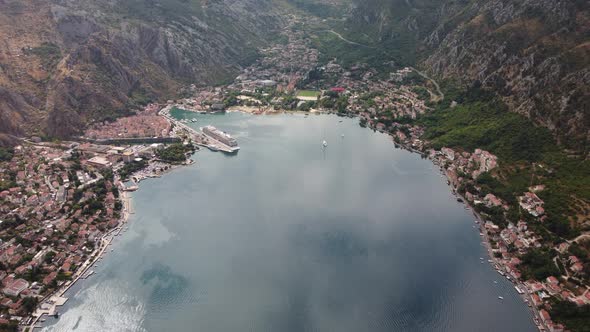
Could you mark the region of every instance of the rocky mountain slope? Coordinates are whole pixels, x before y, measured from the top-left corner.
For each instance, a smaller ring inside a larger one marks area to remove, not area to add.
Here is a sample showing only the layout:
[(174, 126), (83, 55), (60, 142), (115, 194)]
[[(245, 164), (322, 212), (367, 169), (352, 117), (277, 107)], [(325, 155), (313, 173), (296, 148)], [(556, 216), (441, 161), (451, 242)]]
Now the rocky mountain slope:
[(475, 84), (480, 84), (498, 93), (513, 111), (524, 114), (537, 123), (551, 129), (559, 140), (567, 146), (586, 150), (590, 144), (590, 6), (587, 1), (542, 0), (364, 0), (355, 1), (350, 20), (353, 27), (369, 32), (384, 45), (406, 45), (409, 51), (417, 50), (416, 63), (436, 77), (468, 86)]
[(66, 137), (77, 134), (88, 122), (107, 119), (123, 114), (135, 105), (167, 96), (177, 95), (180, 88), (188, 83), (214, 84), (229, 79), (242, 65), (251, 61), (257, 48), (279, 24), (279, 17), (274, 14), (269, 0), (168, 0), (164, 1), (144, 0), (0, 0), (0, 142), (9, 143), (13, 135), (36, 134), (57, 137)]

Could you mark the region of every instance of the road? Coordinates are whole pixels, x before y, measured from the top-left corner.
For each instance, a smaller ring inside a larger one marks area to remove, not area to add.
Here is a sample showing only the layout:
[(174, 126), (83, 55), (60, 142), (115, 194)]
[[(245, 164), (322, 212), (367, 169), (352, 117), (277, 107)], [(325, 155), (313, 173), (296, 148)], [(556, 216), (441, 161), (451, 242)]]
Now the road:
[(571, 240), (566, 241), (571, 244), (571, 243), (576, 242), (580, 243), (579, 242), (579, 240), (583, 240), (585, 239), (590, 240), (590, 233), (584, 233), (580, 235), (579, 236), (572, 240)]
[(444, 94), (440, 88), (439, 84), (433, 79), (424, 73), (413, 67), (409, 67), (421, 76), (426, 79), (432, 82), (436, 89), (438, 94), (439, 94), (440, 100), (444, 100)]
[(124, 214), (119, 225), (106, 233), (101, 237), (99, 247), (92, 252), (89, 257), (75, 272), (72, 276), (72, 280), (68, 281), (57, 290), (53, 292), (40, 301), (39, 300), (39, 305), (49, 300), (53, 302), (59, 302), (62, 304), (52, 305), (49, 311), (42, 310), (38, 307), (32, 315), (33, 319), (27, 327), (31, 332), (37, 327), (36, 325), (43, 316), (49, 314), (56, 312), (57, 306), (61, 306), (67, 300), (64, 296), (67, 291), (78, 281), (82, 278), (87, 271), (101, 258), (114, 238), (114, 234), (122, 231), (129, 219), (129, 214), (132, 214), (129, 198), (126, 193), (122, 191), (122, 199), (124, 206), (122, 213)]
[(347, 39), (337, 32), (333, 30), (325, 30), (323, 31), (331, 33), (335, 35), (340, 39), (345, 42), (352, 45), (355, 45), (368, 48), (376, 48), (367, 45), (355, 42)]
[[(495, 257), (492, 249), (491, 244), (485, 225), (485, 219), (470, 206), (466, 198), (458, 193), (456, 193), (457, 197), (460, 197), (475, 217), (478, 223), (483, 244), (489, 256), (493, 266), (497, 266), (501, 268), (504, 266), (500, 259)], [(514, 285), (519, 287), (523, 292), (523, 294), (519, 294), (525, 301), (527, 305), (531, 304), (530, 309), (533, 314), (535, 325), (539, 326), (536, 322), (538, 321), (541, 327), (548, 331), (548, 327), (541, 318), (540, 309), (534, 305), (532, 295), (525, 284), (520, 280), (512, 277), (510, 280)], [(449, 180), (450, 178), (445, 170), (440, 170)]]
[[(438, 95), (439, 95), (439, 100), (444, 100), (444, 94), (441, 89), (438, 83), (433, 79), (426, 74), (413, 67), (409, 67), (421, 76), (426, 79), (432, 82), (433, 86), (434, 85)], [(344, 37), (339, 33), (333, 30), (323, 30), (325, 31), (333, 34), (343, 41), (349, 44), (369, 48), (376, 48), (370, 46), (349, 40)]]

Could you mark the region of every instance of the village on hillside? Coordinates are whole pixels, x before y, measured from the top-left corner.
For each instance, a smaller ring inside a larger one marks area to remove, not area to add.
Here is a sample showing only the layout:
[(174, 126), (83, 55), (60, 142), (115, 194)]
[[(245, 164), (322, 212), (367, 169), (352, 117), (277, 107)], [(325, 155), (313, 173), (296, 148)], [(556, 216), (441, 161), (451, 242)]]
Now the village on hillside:
[[(158, 177), (177, 165), (190, 163), (190, 156), (201, 142), (179, 122), (172, 120), (167, 112), (174, 108), (201, 113), (215, 113), (239, 111), (257, 114), (270, 114), (284, 112), (327, 113), (359, 118), (360, 125), (390, 135), (395, 145), (416, 152), (433, 161), (447, 178), (450, 188), (458, 201), (466, 203), (466, 209), (473, 209), (474, 223), (490, 253), (489, 261), (500, 275), (514, 282), (516, 290), (533, 310), (539, 329), (556, 332), (564, 330), (564, 326), (552, 321), (549, 312), (558, 301), (567, 301), (579, 305), (590, 304), (589, 261), (580, 256), (583, 251), (575, 241), (559, 239), (547, 241), (541, 233), (546, 215), (543, 201), (537, 195), (545, 189), (543, 183), (535, 183), (514, 202), (504, 200), (483, 185), (501, 165), (500, 159), (488, 151), (477, 149), (467, 151), (446, 147), (434, 149), (423, 136), (425, 129), (408, 121), (431, 111), (433, 102), (443, 98), (433, 88), (429, 80), (411, 67), (395, 68), (384, 77), (363, 62), (346, 69), (334, 59), (320, 65), (320, 55), (307, 35), (295, 30), (293, 23), (284, 32), (285, 42), (261, 50), (261, 58), (241, 72), (230, 85), (215, 87), (189, 86), (190, 96), (165, 103), (147, 105), (130, 116), (91, 125), (75, 142), (42, 142), (36, 138), (25, 141), (0, 161), (0, 312), (0, 325), (15, 322), (28, 325), (45, 314), (56, 313), (56, 301), (63, 301), (63, 292), (79, 278), (88, 277), (91, 269), (115, 237), (122, 231), (130, 210), (124, 192), (136, 190), (139, 181), (148, 177)], [(555, 258), (545, 257), (548, 250), (556, 253)]]

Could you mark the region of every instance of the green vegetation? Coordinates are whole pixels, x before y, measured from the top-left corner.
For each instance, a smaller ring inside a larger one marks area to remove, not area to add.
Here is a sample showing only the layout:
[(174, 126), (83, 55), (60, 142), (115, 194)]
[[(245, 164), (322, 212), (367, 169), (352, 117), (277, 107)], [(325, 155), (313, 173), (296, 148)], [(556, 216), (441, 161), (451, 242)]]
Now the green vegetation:
[(6, 180), (0, 179), (0, 191), (8, 190), (9, 189), (17, 186), (17, 183), (11, 180)]
[(347, 7), (344, 5), (332, 5), (312, 0), (287, 0), (287, 2), (293, 5), (297, 8), (301, 10), (305, 11), (313, 15), (323, 18), (335, 17), (343, 15)]
[[(319, 30), (312, 37), (313, 46), (320, 51), (319, 63), (326, 63), (336, 57), (338, 63), (347, 68), (359, 63), (365, 63), (374, 68), (379, 72), (386, 74), (392, 69), (384, 64), (395, 59), (395, 56), (385, 50), (367, 45), (368, 46), (361, 46), (354, 44), (347, 43), (331, 32), (324, 30)], [(354, 37), (350, 37), (350, 40), (357, 41)], [(364, 42), (361, 39), (359, 43)]]
[[(547, 189), (537, 194), (543, 201), (547, 219), (542, 223), (529, 223), (539, 234), (550, 240), (555, 236), (571, 238), (577, 235), (581, 229), (573, 216), (587, 215), (587, 205), (590, 200), (590, 162), (579, 156), (569, 156), (557, 145), (549, 131), (545, 128), (536, 126), (522, 116), (508, 111), (507, 107), (494, 95), (476, 87), (464, 92), (451, 89), (446, 90), (447, 99), (435, 106), (435, 110), (418, 119), (416, 123), (425, 126), (426, 130), (424, 137), (431, 142), (433, 147), (438, 149), (444, 146), (469, 151), (479, 148), (489, 151), (499, 157), (500, 167), (491, 174), (484, 174), (477, 181), (484, 194), (490, 192), (503, 199), (512, 205), (517, 206), (516, 197), (527, 191), (531, 184), (544, 184)], [(521, 218), (531, 219), (531, 216), (514, 209), (509, 212), (514, 221)], [(456, 107), (449, 106), (453, 100), (459, 102)]]
[(42, 65), (44, 69), (49, 70), (53, 69), (61, 59), (61, 51), (59, 47), (55, 44), (47, 42), (43, 42), (40, 46), (30, 49), (27, 53), (32, 54), (38, 56), (41, 60)]
[(14, 152), (12, 149), (0, 147), (0, 161), (8, 161), (12, 160), (14, 153)]
[(430, 94), (427, 89), (421, 86), (416, 86), (412, 88), (412, 91), (417, 94), (419, 99), (426, 101), (429, 101), (430, 99)]
[(468, 150), (479, 148), (490, 151), (503, 160), (512, 162), (519, 161), (526, 161), (533, 162), (540, 161), (544, 153), (559, 151), (549, 131), (544, 128), (533, 126), (531, 122), (522, 116), (508, 111), (507, 107), (500, 101), (492, 97), (483, 99), (476, 96), (472, 97), (468, 94), (462, 103), (453, 109), (446, 104), (439, 105), (435, 111), (422, 118), (420, 122), (428, 128), (424, 137), (433, 143), (433, 147), (438, 149), (442, 147), (461, 148)]
[(17, 185), (18, 184), (14, 181), (14, 177), (11, 176), (9, 179), (0, 179), (0, 191), (8, 190), (10, 188), (16, 187)]
[(159, 2), (148, 0), (149, 1), (139, 0), (126, 0), (118, 3), (118, 12), (124, 13), (132, 17), (143, 19), (148, 18), (152, 19), (157, 18), (161, 18), (167, 20), (177, 20), (190, 19), (191, 16), (195, 16), (200, 17), (202, 13), (201, 2), (200, 0), (170, 0)]
[(180, 143), (176, 143), (156, 152), (157, 157), (162, 160), (166, 162), (173, 163), (181, 163), (186, 161), (186, 154), (190, 152), (194, 151), (194, 147), (192, 144), (184, 145)]
[(559, 276), (560, 272), (554, 262), (552, 258), (553, 256), (550, 252), (537, 249), (535, 249), (528, 252), (522, 256), (521, 262), (522, 271), (523, 275), (523, 279), (527, 279), (533, 277), (537, 280), (542, 280), (550, 276)]
[(564, 324), (567, 328), (573, 332), (590, 332), (590, 305), (577, 306), (576, 304), (568, 301), (562, 301), (553, 305), (550, 314), (554, 321)]
[[(128, 94), (129, 98), (126, 108), (136, 108), (147, 105), (155, 100), (155, 98), (152, 93), (148, 91), (144, 88), (139, 86), (133, 89), (132, 89), (130, 93)], [(138, 85), (139, 83), (135, 84)]]
[(308, 90), (301, 90), (297, 91), (297, 96), (300, 97), (312, 97), (316, 98), (320, 96), (321, 92), (320, 91)]
[(39, 300), (37, 298), (33, 297), (25, 297), (23, 300), (22, 304), (23, 308), (26, 312), (31, 312), (35, 309), (37, 305)]
[(127, 180), (130, 175), (138, 171), (147, 167), (147, 162), (143, 160), (139, 161), (133, 161), (129, 163), (127, 163), (119, 170), (119, 174), (120, 176), (123, 180)]
[(326, 98), (321, 99), (319, 103), (320, 106), (327, 109), (335, 109), (339, 113), (345, 113), (348, 105), (348, 97), (343, 95), (339, 95), (338, 93), (330, 91), (326, 93)]
[(3, 332), (15, 332), (19, 331), (19, 328), (18, 321), (10, 321), (9, 323), (5, 324), (0, 324), (0, 331)]

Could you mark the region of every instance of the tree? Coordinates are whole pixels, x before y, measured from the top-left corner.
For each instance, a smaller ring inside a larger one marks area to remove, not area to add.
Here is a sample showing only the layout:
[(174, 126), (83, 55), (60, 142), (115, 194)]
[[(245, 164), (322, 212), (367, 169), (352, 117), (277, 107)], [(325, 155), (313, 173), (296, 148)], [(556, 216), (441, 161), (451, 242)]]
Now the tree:
[(34, 297), (25, 297), (23, 300), (22, 306), (24, 310), (28, 313), (32, 312), (36, 307), (38, 303), (38, 299)]
[(46, 264), (50, 264), (55, 256), (56, 255), (55, 252), (51, 251), (44, 256), (44, 261)]

